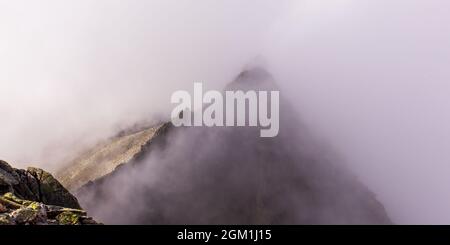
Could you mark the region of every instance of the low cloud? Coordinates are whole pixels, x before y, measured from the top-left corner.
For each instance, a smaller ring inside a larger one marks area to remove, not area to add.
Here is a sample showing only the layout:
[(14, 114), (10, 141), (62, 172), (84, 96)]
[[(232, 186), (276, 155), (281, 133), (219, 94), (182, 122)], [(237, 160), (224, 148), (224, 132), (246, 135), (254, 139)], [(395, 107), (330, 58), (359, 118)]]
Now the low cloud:
[(446, 109), (450, 104), (448, 93), (450, 73), (446, 67), (450, 60), (450, 20), (450, 4), (442, 0), (389, 0), (217, 1), (127, 1), (45, 1), (0, 1), (0, 112), (2, 116), (0, 145), (1, 157), (19, 167), (32, 164), (55, 170), (64, 159), (85, 146), (112, 135), (119, 129), (143, 120), (155, 120), (167, 118), (171, 111), (170, 96), (173, 91), (191, 88), (194, 82), (203, 82), (211, 89), (221, 89), (254, 57), (261, 55), (266, 66), (275, 77), (310, 129), (339, 151), (349, 166), (378, 196), (396, 223), (450, 223), (450, 191), (448, 178), (450, 114)]

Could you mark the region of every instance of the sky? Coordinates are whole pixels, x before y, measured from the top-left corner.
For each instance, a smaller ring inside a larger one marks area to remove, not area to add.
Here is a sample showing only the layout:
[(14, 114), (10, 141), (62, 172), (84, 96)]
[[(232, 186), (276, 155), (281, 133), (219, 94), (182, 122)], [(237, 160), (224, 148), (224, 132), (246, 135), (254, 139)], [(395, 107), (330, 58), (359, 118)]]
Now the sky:
[(450, 111), (450, 70), (446, 67), (450, 60), (450, 2), (443, 0), (281, 0), (227, 0), (210, 1), (168, 0), (138, 1), (102, 0), (96, 1), (78, 0), (20, 0), (14, 1), (0, 0), (0, 157), (18, 167), (36, 165), (53, 171), (67, 158), (85, 146), (111, 136), (120, 129), (138, 121), (164, 119), (171, 114), (170, 96), (173, 91), (192, 88), (194, 82), (203, 82), (206, 88), (221, 89), (247, 64), (256, 60), (264, 64), (277, 80), (285, 96), (294, 102), (296, 111), (321, 140), (335, 148), (353, 172), (378, 196), (394, 222), (408, 224), (450, 224), (450, 218)]
[(191, 88), (194, 82), (201, 82), (210, 87), (220, 89), (235, 76), (237, 72), (257, 54), (259, 40), (268, 29), (269, 23), (286, 7), (280, 2), (266, 1), (223, 1), (213, 2), (205, 0), (198, 1), (194, 4), (190, 1), (122, 1), (118, 0), (88, 1), (62, 1), (45, 0), (41, 1), (0, 1), (0, 99), (0, 111), (2, 118), (0, 149), (4, 159), (20, 166), (32, 164), (44, 165), (51, 169), (55, 168), (68, 152), (114, 134), (118, 129), (142, 120), (167, 119), (171, 109), (170, 96), (176, 90)]

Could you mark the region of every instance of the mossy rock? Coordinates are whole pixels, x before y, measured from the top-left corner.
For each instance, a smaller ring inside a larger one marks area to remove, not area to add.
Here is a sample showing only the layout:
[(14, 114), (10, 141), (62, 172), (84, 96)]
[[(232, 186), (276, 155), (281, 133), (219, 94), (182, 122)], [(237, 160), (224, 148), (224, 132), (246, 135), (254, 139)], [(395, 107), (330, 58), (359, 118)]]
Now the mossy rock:
[(57, 224), (70, 225), (97, 224), (92, 218), (88, 217), (86, 212), (82, 210), (76, 198), (66, 189), (49, 173), (41, 169), (35, 168), (29, 168), (26, 170), (13, 168), (7, 163), (0, 160), (0, 225), (59, 225)]
[(4, 198), (8, 200), (18, 204), (27, 206), (31, 204), (32, 203), (34, 202), (32, 201), (24, 200), (20, 198), (19, 198), (12, 193), (10, 192), (5, 194), (4, 193), (3, 198)]
[(26, 170), (14, 168), (4, 161), (0, 161), (0, 196), (6, 193), (10, 193), (5, 198), (16, 203), (27, 206), (30, 203), (22, 203), (23, 200), (35, 201), (50, 205), (54, 205), (71, 208), (81, 209), (77, 199), (65, 188), (49, 173), (41, 169), (31, 167)]
[(40, 197), (40, 201), (46, 204), (59, 206), (77, 209), (81, 209), (77, 199), (66, 189), (49, 173), (41, 169), (31, 167), (26, 170), (30, 173), (38, 180), (39, 184)]
[(29, 202), (29, 205), (23, 208), (18, 209), (11, 213), (11, 216), (17, 224), (35, 224), (46, 223), (47, 221), (47, 217), (45, 205), (37, 202)]
[(16, 224), (8, 214), (0, 214), (0, 225), (14, 225)]
[(68, 211), (64, 211), (66, 212), (63, 212), (57, 216), (56, 215), (56, 220), (62, 225), (79, 225), (80, 223), (80, 216), (78, 216), (78, 215)]
[(23, 208), (15, 211), (11, 214), (17, 224), (27, 224), (34, 223), (38, 216), (38, 210), (35, 210), (31, 208)]
[(58, 216), (60, 214), (64, 212), (70, 212), (79, 216), (85, 216), (87, 215), (86, 211), (77, 209), (66, 208), (57, 206), (49, 205), (47, 205), (47, 213), (48, 217), (53, 219), (54, 218)]
[(22, 203), (20, 202), (16, 202), (15, 200), (11, 200), (11, 197), (15, 197), (11, 194), (13, 193), (8, 193), (0, 197), (0, 204), (8, 208), (14, 209), (18, 209), (23, 207)]

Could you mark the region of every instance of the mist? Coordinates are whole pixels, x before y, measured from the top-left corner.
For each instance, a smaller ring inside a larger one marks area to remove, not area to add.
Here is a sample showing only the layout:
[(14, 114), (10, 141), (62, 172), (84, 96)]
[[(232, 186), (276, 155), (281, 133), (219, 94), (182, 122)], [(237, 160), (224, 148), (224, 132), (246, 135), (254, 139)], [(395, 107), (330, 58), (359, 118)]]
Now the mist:
[(269, 23), (286, 7), (284, 2), (262, 1), (198, 1), (194, 4), (190, 1), (126, 1), (114, 0), (92, 1), (88, 0), (71, 1), (44, 0), (40, 1), (0, 1), (0, 96), (0, 111), (2, 118), (0, 149), (3, 159), (14, 162), (15, 166), (24, 167), (31, 164), (57, 170), (60, 161), (84, 146), (115, 134), (119, 130), (140, 121), (168, 120), (171, 112), (170, 96), (175, 90), (190, 89), (193, 82), (202, 82), (211, 88), (222, 88), (241, 68), (258, 54), (258, 47), (263, 34), (267, 32)]
[(450, 105), (449, 88), (450, 71), (446, 67), (450, 59), (450, 27), (449, 23), (450, 4), (444, 1), (304, 1), (278, 24), (274, 29), (266, 51), (270, 54), (271, 71), (291, 92), (290, 96), (297, 101), (296, 107), (311, 128), (323, 137), (345, 157), (349, 166), (378, 196), (395, 222), (413, 224), (448, 224), (450, 220), (449, 204), (450, 194), (448, 175), (450, 170), (448, 149), (450, 142), (450, 112), (446, 109)]
[(271, 72), (310, 130), (338, 151), (347, 165), (377, 196), (394, 222), (402, 224), (450, 224), (450, 182), (449, 178), (450, 114), (446, 109), (450, 104), (449, 91), (450, 72), (445, 66), (450, 62), (450, 3), (442, 0), (376, 0), (228, 1), (71, 1), (6, 1), (0, 1), (0, 112), (2, 116), (0, 146), (1, 158), (11, 162), (16, 167), (35, 165), (53, 170), (57, 169), (60, 162), (81, 148), (114, 134), (120, 129), (138, 121), (167, 119), (171, 109), (170, 96), (173, 91), (183, 89), (189, 90), (194, 82), (202, 82), (210, 88), (221, 89), (257, 56), (262, 57), (264, 65)]

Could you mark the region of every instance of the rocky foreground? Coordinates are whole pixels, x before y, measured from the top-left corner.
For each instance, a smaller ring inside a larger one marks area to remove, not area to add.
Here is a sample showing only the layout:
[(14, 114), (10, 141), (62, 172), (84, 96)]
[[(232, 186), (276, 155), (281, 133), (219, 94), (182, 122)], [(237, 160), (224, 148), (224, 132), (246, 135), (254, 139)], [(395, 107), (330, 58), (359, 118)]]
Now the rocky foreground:
[(69, 192), (50, 174), (42, 169), (34, 168), (28, 168), (27, 170), (15, 169), (5, 162), (0, 160), (0, 225), (76, 225), (99, 224), (87, 215), (86, 211), (82, 210), (76, 198)]

